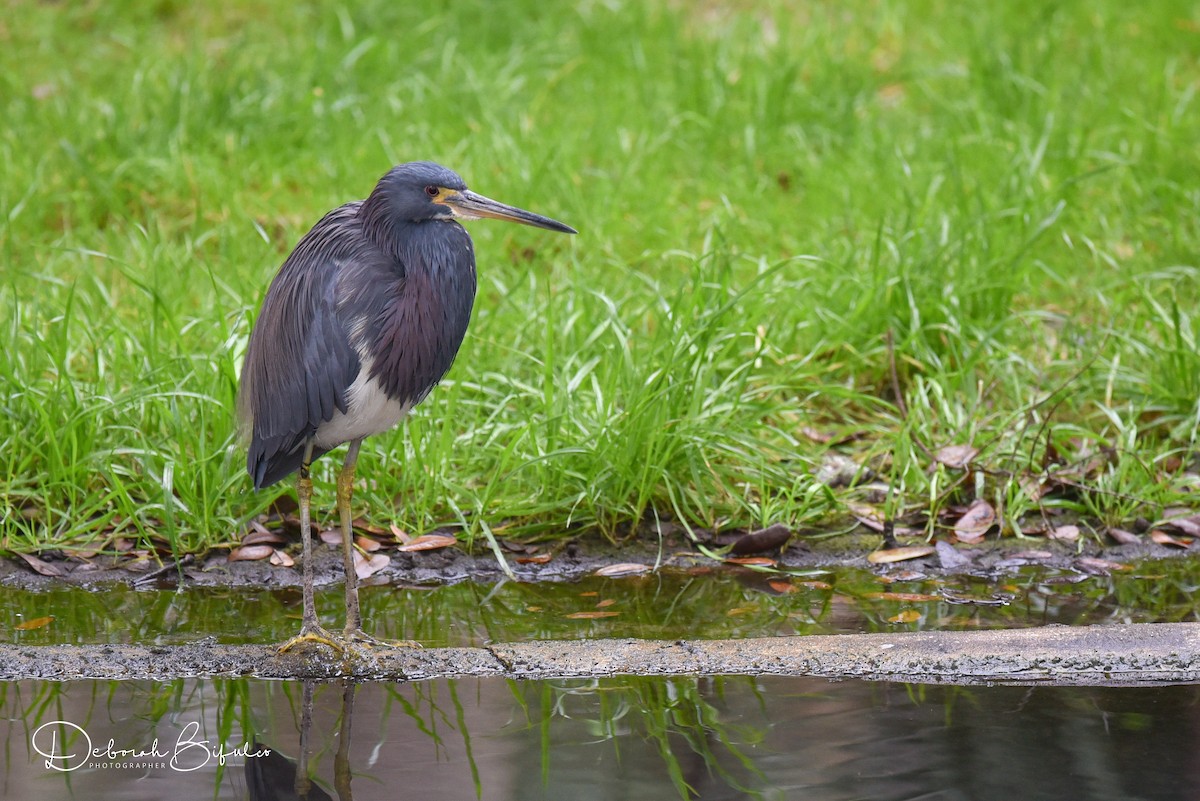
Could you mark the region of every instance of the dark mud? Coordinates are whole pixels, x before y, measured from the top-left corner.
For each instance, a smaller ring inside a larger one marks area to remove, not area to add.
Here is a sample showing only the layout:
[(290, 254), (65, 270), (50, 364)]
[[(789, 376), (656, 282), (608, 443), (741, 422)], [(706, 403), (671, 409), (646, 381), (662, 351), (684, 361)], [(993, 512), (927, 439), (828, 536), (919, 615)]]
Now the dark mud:
[[(872, 565), (867, 557), (881, 546), (882, 537), (871, 532), (813, 536), (795, 534), (784, 548), (760, 554), (775, 560), (775, 567), (787, 571), (842, 567), (866, 568), (882, 574), (913, 570), (930, 577), (965, 573), (993, 579), (1014, 573), (1026, 565), (1039, 565), (1091, 575), (1105, 575), (1126, 565), (1144, 560), (1178, 558), (1200, 550), (1200, 546), (1183, 550), (1150, 542), (1102, 547), (1092, 540), (1069, 543), (1032, 538), (999, 540), (973, 545), (944, 546), (929, 556), (887, 564)], [(124, 556), (99, 556), (84, 560), (55, 552), (40, 555), (58, 575), (41, 575), (21, 559), (0, 559), (0, 585), (40, 591), (65, 586), (95, 587), (113, 582), (141, 586), (211, 586), (276, 588), (300, 585), (299, 542), (287, 547), (298, 563), (290, 567), (272, 565), (268, 560), (229, 561), (226, 552), (216, 552), (175, 565), (169, 558), (134, 560)], [(557, 545), (542, 545), (538, 552), (551, 558), (543, 564), (518, 562), (521, 553), (505, 554), (510, 571), (520, 581), (572, 581), (615, 565), (632, 563), (650, 568), (749, 570), (746, 566), (723, 563), (707, 555), (679, 534), (656, 542), (633, 540), (616, 545), (597, 539), (576, 539)], [(490, 584), (506, 576), (496, 557), (484, 547), (471, 554), (458, 547), (430, 551), (389, 553), (389, 563), (363, 583), (431, 586), (469, 580)], [(319, 542), (314, 544), (315, 583), (322, 586), (342, 582), (343, 572), (340, 547)]]
[(379, 648), (343, 658), (324, 646), (282, 655), (271, 646), (228, 646), (205, 643), (176, 646), (0, 646), (0, 680), (165, 679), (193, 676), (254, 676), (266, 678), (420, 680), (450, 676), (502, 676), (517, 679), (592, 678), (625, 675), (774, 675), (963, 684), (1141, 685), (1200, 681), (1200, 624), (1136, 624), (1077, 628), (1050, 626), (1037, 629), (959, 632), (909, 632), (697, 641), (585, 640), (499, 644), (481, 648)]

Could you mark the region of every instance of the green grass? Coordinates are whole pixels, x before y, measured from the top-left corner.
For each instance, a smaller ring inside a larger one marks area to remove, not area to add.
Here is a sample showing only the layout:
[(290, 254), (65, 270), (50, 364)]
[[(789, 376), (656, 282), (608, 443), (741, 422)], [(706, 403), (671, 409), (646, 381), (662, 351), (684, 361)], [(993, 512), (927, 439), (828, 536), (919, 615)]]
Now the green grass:
[[(418, 530), (462, 520), (471, 532), (553, 536), (588, 528), (618, 535), (640, 520), (671, 517), (695, 526), (820, 525), (841, 515), (854, 490), (827, 491), (810, 474), (830, 446), (857, 458), (893, 487), (890, 513), (932, 512), (980, 494), (997, 503), (1011, 531), (1038, 504), (1059, 505), (1109, 525), (1190, 501), (1200, 406), (1200, 290), (1200, 14), (1192, 3), (770, 3), (765, 6), (628, 2), (313, 5), (245, 0), (211, 8), (165, 0), (155, 3), (10, 3), (0, 30), (0, 326), (7, 344), (0, 358), (0, 547), (99, 546), (113, 531), (179, 553), (231, 542), (273, 494), (251, 492), (232, 413), (241, 353), (261, 294), (287, 251), (326, 209), (366, 194), (391, 163), (427, 157), (452, 166), (478, 191), (564, 220), (581, 230), (573, 239), (495, 223), (474, 224), (481, 283), (473, 326), (451, 375), (400, 431), (367, 440), (356, 502), (372, 521)], [(982, 448), (975, 474), (931, 466), (931, 452), (957, 442)], [(1071, 480), (1040, 500), (1022, 480), (1050, 466)], [(331, 507), (333, 458), (318, 472), (318, 503)], [(805, 435), (811, 428), (834, 437), (832, 446)]]

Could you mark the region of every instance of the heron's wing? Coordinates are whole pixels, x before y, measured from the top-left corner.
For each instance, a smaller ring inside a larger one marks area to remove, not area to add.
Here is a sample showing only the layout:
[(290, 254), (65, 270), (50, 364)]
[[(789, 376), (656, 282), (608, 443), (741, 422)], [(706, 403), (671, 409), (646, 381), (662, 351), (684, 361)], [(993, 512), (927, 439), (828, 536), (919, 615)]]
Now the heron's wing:
[[(331, 419), (336, 411), (346, 412), (346, 391), (359, 372), (360, 363), (344, 321), (339, 318), (336, 297), (339, 275), (347, 266), (372, 256), (373, 245), (364, 238), (356, 215), (359, 203), (352, 203), (328, 213), (300, 242), (287, 259), (269, 288), (249, 342), (242, 372), (239, 394), (239, 414), (251, 433), (247, 466), (256, 488), (268, 487), (302, 466), (305, 446), (320, 424)], [(314, 459), (325, 450), (314, 450)]]

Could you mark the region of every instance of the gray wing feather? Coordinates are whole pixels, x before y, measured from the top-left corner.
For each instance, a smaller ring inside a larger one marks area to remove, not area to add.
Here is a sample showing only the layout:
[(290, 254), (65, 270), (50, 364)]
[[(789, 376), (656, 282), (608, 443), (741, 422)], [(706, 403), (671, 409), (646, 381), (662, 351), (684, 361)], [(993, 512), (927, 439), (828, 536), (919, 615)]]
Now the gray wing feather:
[[(360, 363), (345, 324), (337, 314), (338, 276), (346, 266), (372, 257), (373, 245), (363, 237), (357, 214), (359, 203), (350, 203), (329, 213), (303, 238), (284, 263), (268, 291), (249, 342), (243, 366), (238, 405), (242, 423), (252, 431), (246, 466), (257, 488), (268, 487), (302, 466), (305, 446), (321, 423), (330, 420), (336, 411), (346, 412), (346, 392), (359, 372)], [(325, 451), (314, 450), (313, 459)]]

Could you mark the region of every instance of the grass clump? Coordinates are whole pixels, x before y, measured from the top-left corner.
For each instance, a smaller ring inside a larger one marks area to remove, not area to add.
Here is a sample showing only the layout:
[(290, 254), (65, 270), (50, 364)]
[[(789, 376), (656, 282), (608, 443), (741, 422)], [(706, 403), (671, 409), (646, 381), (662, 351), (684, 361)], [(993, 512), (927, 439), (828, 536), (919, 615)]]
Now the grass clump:
[[(1011, 531), (1023, 511), (1054, 503), (1112, 525), (1190, 500), (1197, 421), (1198, 210), (1197, 11), (1187, 3), (954, 4), (773, 3), (754, 11), (660, 3), (509, 4), (502, 16), (482, 1), (428, 9), (383, 2), (344, 6), (244, 0), (217, 8), (176, 4), (14, 4), (0, 34), (0, 79), (8, 120), (0, 135), (0, 326), (10, 344), (0, 356), (0, 519), (6, 548), (99, 547), (118, 534), (173, 552), (202, 550), (237, 539), (247, 518), (272, 499), (251, 493), (231, 418), (239, 363), (255, 308), (281, 258), (326, 209), (364, 194), (391, 163), (426, 157), (454, 167), (479, 191), (568, 221), (582, 232), (570, 242), (497, 225), (473, 225), (482, 279), (473, 327), (450, 377), (399, 431), (369, 440), (360, 466), (367, 517), (417, 530), (459, 521), (543, 537), (590, 526), (614, 535), (655, 516), (711, 528), (827, 522), (851, 496), (815, 483), (811, 468), (836, 447), (889, 482), (892, 514), (922, 510), (933, 528), (938, 509), (984, 495), (998, 502)], [(978, 446), (977, 473), (946, 476), (930, 455), (955, 442)], [(1043, 497), (1026, 481), (1052, 470), (1070, 479)]]

